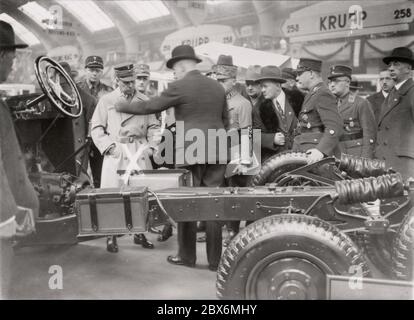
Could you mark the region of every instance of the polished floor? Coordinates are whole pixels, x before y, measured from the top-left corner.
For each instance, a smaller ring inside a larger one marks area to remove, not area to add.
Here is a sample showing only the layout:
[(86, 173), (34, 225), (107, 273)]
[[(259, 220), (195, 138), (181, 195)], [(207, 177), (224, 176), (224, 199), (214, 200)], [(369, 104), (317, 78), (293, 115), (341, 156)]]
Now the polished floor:
[[(196, 268), (171, 265), (165, 259), (170, 254), (176, 254), (177, 246), (176, 234), (166, 242), (161, 243), (156, 241), (156, 235), (148, 233), (147, 238), (155, 243), (155, 249), (144, 249), (140, 246), (133, 244), (133, 236), (124, 236), (118, 240), (119, 252), (115, 254), (106, 252), (105, 239), (97, 239), (70, 246), (61, 246), (53, 248), (21, 248), (16, 253), (14, 263), (13, 285), (10, 298), (15, 299), (167, 299), (216, 299), (215, 289), (216, 273), (208, 270), (206, 256), (205, 243), (197, 243), (197, 250), (198, 256)], [(56, 276), (60, 266), (62, 271), (62, 289), (50, 289), (49, 281), (52, 287), (60, 287)]]

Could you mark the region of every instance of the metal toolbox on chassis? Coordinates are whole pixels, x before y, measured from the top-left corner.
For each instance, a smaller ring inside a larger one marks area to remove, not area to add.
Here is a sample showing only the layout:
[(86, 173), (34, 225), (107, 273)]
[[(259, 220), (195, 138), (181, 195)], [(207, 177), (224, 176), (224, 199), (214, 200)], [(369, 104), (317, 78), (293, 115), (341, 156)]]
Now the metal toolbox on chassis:
[(77, 212), (79, 229), (79, 236), (124, 234), (145, 232), (147, 228), (148, 202), (147, 187), (123, 187), (121, 188), (86, 189), (77, 194), (75, 204)]
[[(129, 178), (129, 186), (136, 187), (140, 186), (147, 187), (154, 191), (171, 188), (184, 187), (189, 187), (193, 186), (192, 175), (190, 171), (183, 169), (160, 169), (158, 170), (143, 170), (136, 174), (132, 174)], [(121, 186), (123, 182), (121, 177), (120, 182)]]

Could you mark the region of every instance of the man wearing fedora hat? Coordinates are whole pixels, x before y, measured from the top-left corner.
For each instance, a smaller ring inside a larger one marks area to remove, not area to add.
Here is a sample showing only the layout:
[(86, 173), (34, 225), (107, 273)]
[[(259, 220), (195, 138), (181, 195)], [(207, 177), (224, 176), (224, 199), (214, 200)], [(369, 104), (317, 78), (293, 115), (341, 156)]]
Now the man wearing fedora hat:
[[(135, 99), (130, 102), (122, 99), (115, 105), (118, 111), (136, 114), (150, 114), (162, 111), (174, 106), (178, 137), (179, 124), (184, 125), (180, 134), (184, 138), (186, 133), (193, 129), (203, 132), (204, 137), (208, 137), (208, 129), (223, 130), (228, 122), (225, 93), (223, 87), (216, 81), (201, 74), (196, 68), (196, 64), (202, 61), (195, 54), (194, 49), (188, 45), (179, 45), (172, 50), (172, 56), (166, 63), (167, 67), (173, 69), (178, 80), (174, 82), (158, 97), (154, 97), (147, 101), (139, 101)], [(227, 155), (219, 152), (216, 139), (206, 139), (206, 152), (195, 160), (185, 157), (191, 149), (192, 141), (181, 141), (177, 138), (175, 152), (176, 166), (185, 168), (192, 172), (194, 186), (200, 186), (215, 187), (224, 185), (224, 174), (226, 169)], [(179, 250), (177, 256), (169, 256), (167, 261), (173, 264), (194, 267), (196, 260), (196, 238), (197, 226), (196, 222), (183, 222), (178, 224), (178, 233)], [(211, 270), (216, 270), (220, 261), (222, 248), (222, 237), (221, 224), (216, 221), (207, 221), (206, 226), (206, 242), (208, 263)], [(207, 152), (210, 150), (216, 150), (216, 152)]]
[(259, 65), (255, 65), (253, 66), (249, 66), (246, 72), (245, 78), (246, 92), (247, 96), (250, 101), (252, 106), (252, 111), (256, 106), (257, 108), (264, 99), (261, 90), (260, 82), (258, 80), (260, 76), (260, 71), (261, 67)]
[(404, 178), (414, 177), (414, 82), (412, 78), (414, 65), (414, 57), (413, 53), (409, 48), (403, 47), (399, 47), (392, 50), (391, 55), (382, 59), (388, 66), (391, 77), (395, 82), (395, 86), (389, 94), (381, 108), (378, 125), (377, 143), (375, 151), (375, 156), (379, 159), (385, 160), (386, 165), (401, 173)]
[(322, 61), (305, 58), (301, 58), (296, 71), (298, 88), (304, 90), (308, 90), (303, 103), (298, 119), (297, 135), (294, 140), (293, 150), (296, 151), (306, 152), (308, 156), (308, 162), (313, 163), (320, 160), (325, 156), (329, 156), (334, 154), (339, 155), (339, 138), (342, 134), (342, 120), (338, 111), (336, 100), (334, 96), (325, 85), (321, 76)]
[(344, 153), (366, 158), (373, 158), (374, 145), (376, 137), (376, 126), (375, 117), (370, 106), (369, 102), (351, 91), (351, 86), (357, 91), (358, 84), (352, 81), (352, 67), (341, 65), (335, 65), (331, 67), (328, 77), (329, 81), (329, 87), (332, 93), (336, 96), (338, 109), (343, 121), (343, 126), (344, 132), (340, 139), (340, 144), (341, 152)]
[[(93, 115), (91, 123), (91, 135), (98, 149), (104, 157), (101, 180), (101, 188), (119, 187), (120, 183), (120, 178), (118, 171), (126, 170), (133, 159), (141, 152), (139, 157), (135, 160), (140, 169), (152, 169), (152, 164), (150, 158), (159, 143), (159, 133), (160, 127), (159, 122), (154, 115), (136, 115), (118, 112), (115, 108), (115, 104), (120, 97), (129, 100), (143, 101), (148, 99), (147, 97), (136, 90), (136, 72), (134, 64), (128, 63), (122, 63), (114, 67), (115, 74), (118, 87), (113, 91), (101, 97)], [(136, 234), (134, 237), (134, 243), (145, 248), (151, 249), (155, 246), (147, 240), (144, 234)], [(107, 250), (110, 252), (118, 252), (118, 247), (116, 241), (116, 237), (109, 237), (107, 240)], [(147, 146), (143, 150), (142, 146)]]
[(292, 148), (294, 136), (294, 131), (297, 125), (297, 120), (294, 109), (300, 109), (301, 105), (297, 105), (289, 91), (282, 88), (282, 84), (287, 81), (283, 79), (281, 70), (276, 66), (266, 66), (261, 69), (260, 75), (258, 78), (262, 88), (263, 101), (253, 111), (253, 128), (261, 130), (261, 158), (263, 162), (272, 155)]
[[(15, 223), (14, 216), (21, 210), (20, 207), (30, 208), (37, 217), (39, 204), (37, 195), (28, 177), (25, 162), (15, 131), (13, 122), (10, 111), (7, 105), (0, 98), (0, 299), (4, 299), (8, 297), (8, 292), (10, 287), (13, 253), (11, 237), (15, 235)], [(27, 44), (16, 44), (15, 41), (14, 31), (11, 25), (4, 21), (0, 21), (0, 83), (5, 82), (12, 69), (16, 49), (21, 48), (26, 48)], [(11, 234), (4, 232), (12, 225), (14, 230)]]

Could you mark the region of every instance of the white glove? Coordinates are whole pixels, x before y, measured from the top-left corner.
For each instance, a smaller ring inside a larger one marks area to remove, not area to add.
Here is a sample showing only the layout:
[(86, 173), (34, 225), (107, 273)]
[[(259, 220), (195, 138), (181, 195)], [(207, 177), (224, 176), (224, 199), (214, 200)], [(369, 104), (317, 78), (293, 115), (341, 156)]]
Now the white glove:
[(307, 151), (306, 152), (308, 163), (309, 164), (310, 164), (314, 163), (323, 159), (324, 157), (323, 153), (318, 150), (319, 149), (314, 148), (312, 149), (310, 149)]

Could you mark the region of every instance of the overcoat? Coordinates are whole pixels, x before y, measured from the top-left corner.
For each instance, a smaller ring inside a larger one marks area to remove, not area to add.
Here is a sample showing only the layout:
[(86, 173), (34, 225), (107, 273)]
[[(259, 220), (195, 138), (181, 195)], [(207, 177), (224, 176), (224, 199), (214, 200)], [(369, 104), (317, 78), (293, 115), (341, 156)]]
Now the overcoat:
[[(101, 183), (101, 188), (118, 187), (120, 182), (118, 171), (126, 170), (132, 157), (136, 154), (141, 145), (147, 145), (149, 150), (158, 146), (160, 136), (159, 133), (160, 127), (159, 122), (154, 115), (148, 115), (140, 116), (118, 112), (115, 108), (115, 102), (122, 95), (118, 87), (116, 90), (103, 96), (99, 101), (91, 120), (91, 136), (96, 146), (104, 157), (102, 168)], [(151, 161), (149, 157), (150, 153), (146, 151), (137, 159), (137, 163), (140, 169), (152, 169)], [(113, 144), (120, 151), (119, 155), (110, 155), (106, 153)], [(148, 99), (145, 95), (135, 92), (134, 99), (141, 100)], [(124, 147), (128, 148), (130, 155), (125, 151)]]
[(379, 159), (385, 160), (387, 166), (392, 168), (396, 171), (400, 172), (404, 178), (414, 177), (414, 81), (409, 79), (397, 90), (392, 90), (383, 104), (378, 124), (377, 141), (375, 152), (375, 156)]
[(381, 90), (380, 92), (377, 92), (367, 97), (367, 99), (370, 103), (374, 114), (375, 116), (376, 122), (377, 124), (380, 116), (382, 104), (384, 103), (385, 99), (385, 98)]

